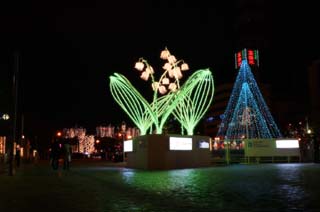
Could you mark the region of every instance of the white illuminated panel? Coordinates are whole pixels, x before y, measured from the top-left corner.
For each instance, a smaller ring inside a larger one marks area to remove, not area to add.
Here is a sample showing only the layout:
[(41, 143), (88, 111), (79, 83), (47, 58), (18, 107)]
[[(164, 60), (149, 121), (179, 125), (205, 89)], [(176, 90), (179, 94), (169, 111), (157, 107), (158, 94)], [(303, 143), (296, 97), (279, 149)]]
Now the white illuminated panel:
[(124, 141), (124, 152), (132, 152), (133, 150), (133, 144), (132, 140), (126, 140), (128, 141)]
[(276, 140), (276, 148), (299, 148), (299, 144), (298, 140), (293, 139), (291, 140)]
[(170, 141), (168, 142), (170, 142), (169, 146), (170, 150), (192, 150), (192, 138), (173, 137), (170, 137)]
[(203, 141), (203, 140), (199, 142), (199, 148), (209, 148), (209, 142), (207, 141)]

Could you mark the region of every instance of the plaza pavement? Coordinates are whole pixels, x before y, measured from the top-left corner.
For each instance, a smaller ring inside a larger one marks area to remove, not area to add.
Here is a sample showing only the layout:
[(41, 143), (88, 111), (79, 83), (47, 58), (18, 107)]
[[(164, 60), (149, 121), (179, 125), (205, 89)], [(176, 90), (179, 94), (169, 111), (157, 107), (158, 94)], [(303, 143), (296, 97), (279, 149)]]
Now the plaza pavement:
[(117, 197), (121, 198), (121, 193), (116, 186), (106, 186), (113, 182), (95, 179), (94, 173), (84, 171), (90, 168), (94, 170), (95, 167), (110, 167), (116, 169), (123, 169), (124, 163), (114, 163), (96, 160), (74, 160), (72, 161), (70, 170), (63, 170), (60, 162), (59, 170), (53, 170), (46, 159), (37, 163), (21, 164), (20, 168), (15, 168), (14, 176), (8, 176), (7, 168), (0, 173), (0, 212), (35, 212), (39, 211), (44, 212), (73, 212), (117, 211)]
[(7, 171), (0, 173), (0, 212), (112, 212), (148, 211), (153, 212), (174, 212), (178, 211), (189, 212), (219, 211), (223, 212), (236, 211), (276, 212), (280, 211), (293, 212), (301, 211), (306, 212), (320, 212), (320, 186), (319, 182), (320, 170), (320, 164), (307, 164), (299, 163), (240, 165), (223, 166), (212, 168), (188, 169), (164, 171), (147, 171), (126, 169), (123, 163), (113, 163), (97, 160), (72, 160), (70, 170), (63, 170), (61, 165), (58, 170), (53, 170), (47, 160), (24, 164), (17, 168), (14, 176), (8, 176)]

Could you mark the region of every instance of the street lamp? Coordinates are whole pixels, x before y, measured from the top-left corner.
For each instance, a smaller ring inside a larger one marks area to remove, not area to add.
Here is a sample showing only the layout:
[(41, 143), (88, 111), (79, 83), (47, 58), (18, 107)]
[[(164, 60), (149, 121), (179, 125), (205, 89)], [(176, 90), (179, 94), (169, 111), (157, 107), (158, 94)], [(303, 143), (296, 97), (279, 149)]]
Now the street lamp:
[(100, 141), (98, 138), (95, 142), (96, 144), (96, 149), (97, 151), (100, 150), (100, 145), (99, 147)]
[(1, 118), (4, 120), (7, 120), (11, 117), (7, 114), (3, 114)]

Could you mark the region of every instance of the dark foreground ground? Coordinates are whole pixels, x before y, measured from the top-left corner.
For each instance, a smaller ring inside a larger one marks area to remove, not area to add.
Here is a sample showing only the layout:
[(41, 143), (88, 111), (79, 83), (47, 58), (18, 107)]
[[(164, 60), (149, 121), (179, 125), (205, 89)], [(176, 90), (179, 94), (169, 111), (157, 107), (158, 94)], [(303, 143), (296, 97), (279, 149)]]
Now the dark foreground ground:
[(0, 173), (0, 212), (77, 212), (140, 211), (262, 211), (320, 211), (320, 164), (271, 164), (249, 165), (236, 165), (194, 169), (187, 169), (164, 171), (147, 171), (127, 169), (120, 163), (116, 164), (99, 161), (79, 160), (73, 160), (70, 170), (52, 170), (48, 161), (40, 161), (35, 164), (23, 164), (17, 170), (14, 176), (8, 176), (5, 172)]

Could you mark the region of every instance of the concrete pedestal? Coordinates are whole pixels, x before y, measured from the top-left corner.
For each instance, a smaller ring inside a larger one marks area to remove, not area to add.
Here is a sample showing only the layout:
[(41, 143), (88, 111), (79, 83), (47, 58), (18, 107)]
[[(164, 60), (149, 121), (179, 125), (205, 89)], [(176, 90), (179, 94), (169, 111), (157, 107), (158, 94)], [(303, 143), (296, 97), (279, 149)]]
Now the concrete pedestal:
[[(170, 135), (146, 135), (133, 138), (133, 152), (127, 152), (127, 167), (132, 168), (154, 170), (178, 169), (185, 168), (190, 168), (205, 167), (210, 166), (211, 156), (209, 147), (210, 143), (210, 138), (207, 136), (192, 136)], [(170, 137), (187, 138), (192, 138), (192, 150), (170, 150)], [(207, 148), (200, 147), (200, 143), (207, 143), (209, 144)]]

